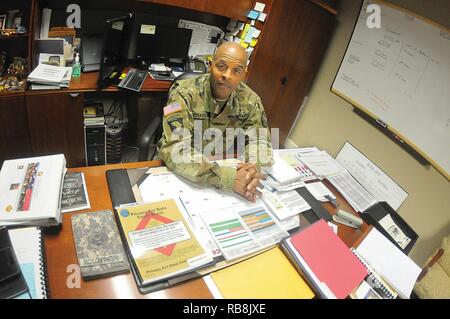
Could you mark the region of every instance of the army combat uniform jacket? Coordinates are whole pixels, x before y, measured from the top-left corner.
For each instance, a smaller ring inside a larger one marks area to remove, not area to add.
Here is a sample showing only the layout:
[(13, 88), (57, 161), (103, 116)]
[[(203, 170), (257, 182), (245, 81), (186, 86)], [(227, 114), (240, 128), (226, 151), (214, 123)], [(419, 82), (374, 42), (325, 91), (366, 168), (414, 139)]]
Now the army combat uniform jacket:
[[(213, 98), (210, 85), (210, 74), (205, 74), (198, 77), (175, 82), (171, 88), (167, 105), (164, 109), (163, 124), (163, 134), (158, 144), (158, 155), (165, 163), (168, 168), (191, 181), (205, 185), (210, 185), (227, 190), (233, 190), (236, 173), (235, 168), (221, 167), (204, 155), (213, 140), (222, 145), (223, 154), (227, 153), (232, 154), (235, 150), (226, 148), (237, 138), (229, 133), (230, 129), (241, 129), (246, 132), (252, 130), (257, 132), (256, 143), (250, 143), (256, 139), (245, 137), (245, 161), (255, 162), (263, 166), (272, 164), (272, 151), (266, 115), (259, 96), (244, 83), (240, 83), (236, 90), (231, 95), (224, 105)], [(191, 154), (191, 158), (181, 160), (179, 155), (183, 152)], [(250, 156), (256, 152), (258, 156)], [(213, 151), (212, 155), (219, 155)], [(184, 130), (184, 134), (178, 133)]]

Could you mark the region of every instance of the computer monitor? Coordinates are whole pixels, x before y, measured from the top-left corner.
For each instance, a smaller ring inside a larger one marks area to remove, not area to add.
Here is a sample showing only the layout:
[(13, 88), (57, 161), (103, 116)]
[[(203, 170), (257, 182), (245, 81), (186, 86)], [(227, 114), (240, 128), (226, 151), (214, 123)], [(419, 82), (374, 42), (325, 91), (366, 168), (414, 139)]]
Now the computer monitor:
[(189, 47), (192, 35), (192, 30), (183, 28), (160, 26), (162, 25), (156, 25), (153, 29), (142, 32), (143, 29), (141, 25), (141, 32), (138, 33), (136, 44), (136, 56), (138, 60), (150, 62), (160, 62), (160, 59), (168, 59), (172, 58), (181, 59), (185, 59), (188, 57)]
[(117, 82), (121, 72), (125, 65), (126, 61), (126, 57), (127, 47), (129, 32), (133, 19), (133, 14), (129, 13), (128, 15), (112, 19), (106, 20), (106, 29), (103, 37), (101, 58), (100, 63), (99, 77), (97, 85), (99, 89), (105, 88), (112, 83)]

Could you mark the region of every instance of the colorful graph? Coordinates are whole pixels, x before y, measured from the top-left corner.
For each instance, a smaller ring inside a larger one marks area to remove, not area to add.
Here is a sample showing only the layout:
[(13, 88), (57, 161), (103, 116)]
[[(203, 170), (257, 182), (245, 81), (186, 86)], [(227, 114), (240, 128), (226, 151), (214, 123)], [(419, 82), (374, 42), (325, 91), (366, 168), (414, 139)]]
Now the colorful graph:
[(242, 244), (253, 240), (244, 228), (239, 219), (235, 218), (227, 220), (215, 223), (211, 223), (209, 226), (214, 236), (222, 247), (226, 248)]
[(250, 230), (254, 233), (261, 231), (265, 229), (274, 225), (275, 223), (273, 219), (269, 215), (263, 207), (256, 207), (251, 209), (240, 212), (240, 215)]

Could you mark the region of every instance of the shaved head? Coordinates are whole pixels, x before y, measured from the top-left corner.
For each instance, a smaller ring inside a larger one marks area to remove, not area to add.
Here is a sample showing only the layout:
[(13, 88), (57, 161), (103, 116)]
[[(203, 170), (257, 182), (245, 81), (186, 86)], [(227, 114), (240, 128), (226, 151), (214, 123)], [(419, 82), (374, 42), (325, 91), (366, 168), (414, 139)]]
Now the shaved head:
[(211, 75), (210, 79), (212, 92), (215, 98), (221, 100), (226, 99), (236, 90), (238, 86), (245, 78), (247, 70), (247, 60), (248, 60), (246, 51), (240, 44), (228, 42), (225, 42), (219, 46), (214, 55), (211, 67)]
[(219, 46), (214, 55), (213, 60), (216, 60), (222, 56), (230, 56), (240, 61), (245, 68), (247, 65), (247, 59), (248, 61), (247, 53), (244, 47), (237, 43), (229, 42), (224, 42)]

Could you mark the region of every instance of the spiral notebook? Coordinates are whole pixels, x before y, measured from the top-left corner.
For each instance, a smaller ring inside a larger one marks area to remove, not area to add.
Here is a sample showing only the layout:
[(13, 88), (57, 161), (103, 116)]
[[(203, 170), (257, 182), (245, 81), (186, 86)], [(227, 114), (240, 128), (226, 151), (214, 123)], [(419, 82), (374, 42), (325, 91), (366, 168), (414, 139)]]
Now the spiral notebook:
[(353, 247), (351, 251), (360, 261), (364, 265), (368, 272), (368, 276), (366, 277), (365, 282), (383, 299), (395, 299), (398, 295), (396, 291), (382, 278), (372, 269), (369, 265), (357, 252)]
[[(410, 298), (411, 293), (418, 277), (422, 269), (386, 237), (373, 226), (370, 226), (357, 241), (353, 245), (360, 259), (366, 264), (366, 268), (372, 271), (373, 275), (373, 280), (377, 280), (375, 283), (381, 282), (383, 288), (391, 288), (400, 298), (405, 299)], [(374, 277), (378, 274), (378, 278)]]
[(23, 275), (28, 285), (28, 292), (18, 296), (17, 299), (47, 299), (49, 296), (45, 257), (45, 253), (41, 229), (36, 227), (29, 227), (25, 228), (10, 229), (9, 232), (10, 239), (13, 247)]

